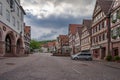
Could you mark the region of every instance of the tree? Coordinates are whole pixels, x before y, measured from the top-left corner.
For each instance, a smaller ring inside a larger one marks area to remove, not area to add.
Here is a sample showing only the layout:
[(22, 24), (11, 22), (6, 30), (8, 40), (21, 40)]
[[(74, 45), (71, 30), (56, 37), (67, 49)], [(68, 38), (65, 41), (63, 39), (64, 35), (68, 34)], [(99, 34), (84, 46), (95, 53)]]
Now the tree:
[(30, 45), (31, 50), (33, 51), (35, 49), (39, 49), (40, 47), (40, 46), (39, 42), (35, 40), (31, 40)]

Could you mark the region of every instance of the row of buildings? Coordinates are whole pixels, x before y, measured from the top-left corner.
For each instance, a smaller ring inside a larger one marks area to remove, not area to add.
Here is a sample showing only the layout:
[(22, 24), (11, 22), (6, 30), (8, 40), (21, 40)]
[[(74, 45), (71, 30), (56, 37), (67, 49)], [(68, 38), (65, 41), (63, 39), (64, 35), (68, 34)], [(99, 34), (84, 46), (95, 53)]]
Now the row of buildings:
[(107, 55), (118, 56), (116, 55), (120, 56), (120, 1), (118, 0), (96, 0), (96, 2), (92, 18), (91, 20), (87, 19), (84, 19), (82, 24), (69, 24), (68, 35), (59, 35), (57, 38), (56, 42), (56, 46), (54, 46), (57, 53), (58, 54), (64, 54), (68, 53), (71, 54), (75, 54), (82, 51), (91, 51), (92, 54), (94, 58), (99, 59), (105, 59), (105, 58)]
[(24, 15), (26, 15), (26, 14), (20, 3), (20, 0), (0, 0), (0, 56), (21, 56), (25, 54), (25, 53), (29, 53), (30, 51), (30, 47), (29, 47), (31, 36), (31, 28), (30, 26), (26, 26), (24, 22)]

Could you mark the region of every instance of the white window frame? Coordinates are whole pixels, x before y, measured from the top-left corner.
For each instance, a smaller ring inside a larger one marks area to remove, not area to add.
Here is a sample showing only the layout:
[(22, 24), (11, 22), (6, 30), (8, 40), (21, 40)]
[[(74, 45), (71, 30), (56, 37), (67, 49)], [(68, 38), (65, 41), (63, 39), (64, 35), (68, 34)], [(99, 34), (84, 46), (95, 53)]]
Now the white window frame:
[(20, 24), (18, 20), (17, 22), (17, 26), (18, 30), (20, 30), (19, 25), (20, 27)]
[(6, 20), (10, 22), (10, 11), (8, 10), (6, 10)]
[(2, 15), (2, 3), (0, 1), (0, 15)]
[(12, 20), (13, 18), (12, 22), (13, 20), (13, 24), (15, 27), (15, 17), (13, 15)]

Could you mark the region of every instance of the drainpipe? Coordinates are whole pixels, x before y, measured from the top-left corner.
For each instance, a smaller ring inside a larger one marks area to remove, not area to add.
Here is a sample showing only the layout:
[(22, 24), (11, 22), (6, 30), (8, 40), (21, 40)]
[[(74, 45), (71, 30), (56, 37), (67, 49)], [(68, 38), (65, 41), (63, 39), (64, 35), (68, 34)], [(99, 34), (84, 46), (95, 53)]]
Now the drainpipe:
[(108, 41), (108, 47), (107, 45), (108, 51), (108, 55), (111, 55), (111, 29), (110, 25), (111, 27), (110, 22), (110, 12), (107, 16), (107, 23), (108, 27), (107, 25), (108, 29), (107, 35)]
[(61, 41), (61, 55), (62, 53), (62, 39)]

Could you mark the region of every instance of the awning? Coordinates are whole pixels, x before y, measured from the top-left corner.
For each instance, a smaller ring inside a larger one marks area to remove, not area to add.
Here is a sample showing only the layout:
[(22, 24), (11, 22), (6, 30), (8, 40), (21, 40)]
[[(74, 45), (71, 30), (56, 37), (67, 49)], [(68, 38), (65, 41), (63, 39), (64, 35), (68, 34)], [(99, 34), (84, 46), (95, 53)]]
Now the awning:
[(103, 46), (93, 46), (91, 49), (91, 50), (96, 49), (98, 49), (102, 47)]

